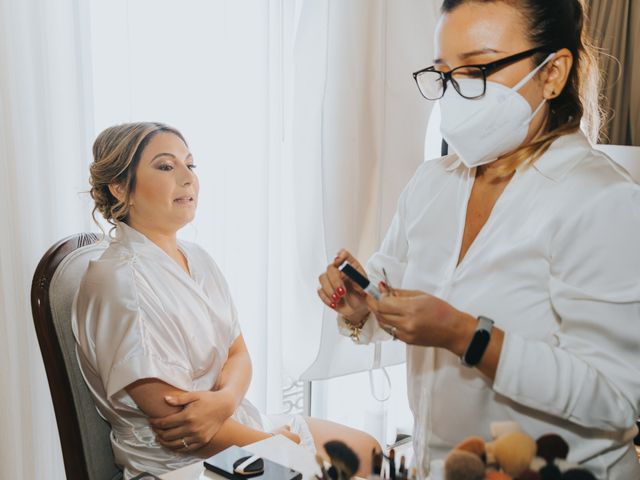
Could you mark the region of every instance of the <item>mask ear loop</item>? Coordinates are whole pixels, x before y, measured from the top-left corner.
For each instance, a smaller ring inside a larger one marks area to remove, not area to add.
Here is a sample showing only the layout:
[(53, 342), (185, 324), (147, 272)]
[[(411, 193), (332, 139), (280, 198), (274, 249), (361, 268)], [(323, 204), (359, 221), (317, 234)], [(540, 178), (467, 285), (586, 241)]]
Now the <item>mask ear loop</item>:
[[(391, 395), (391, 382), (390, 377), (385, 367), (381, 366), (381, 347), (380, 342), (376, 342), (374, 352), (374, 361), (372, 366), (369, 370), (369, 380), (371, 393), (374, 399), (381, 403), (387, 402)], [(382, 387), (382, 396), (378, 395), (374, 386), (373, 372), (378, 369), (381, 370), (386, 381), (386, 388)]]
[[(554, 57), (556, 54), (555, 52), (548, 55), (543, 62), (542, 62), (533, 70), (528, 74), (519, 82), (512, 89), (513, 92), (517, 92), (521, 88), (530, 80), (535, 76), (538, 71)], [(538, 113), (543, 107), (547, 100), (544, 97), (538, 106), (533, 112), (527, 121), (530, 122)]]
[(529, 122), (532, 120), (543, 107), (547, 100), (548, 99), (544, 98), (543, 99), (538, 106), (533, 112), (529, 118)]
[(388, 372), (385, 367), (381, 367), (380, 371), (381, 369), (386, 386), (382, 388), (382, 395), (378, 395), (378, 394), (374, 385), (373, 369), (369, 369), (369, 380), (371, 393), (374, 399), (381, 403), (385, 402), (390, 399), (392, 389), (391, 380)]
[(519, 82), (511, 89), (516, 92), (526, 84), (530, 80), (536, 75), (538, 71), (554, 57), (556, 54), (555, 52), (548, 55), (543, 62), (542, 62), (533, 70), (528, 74)]

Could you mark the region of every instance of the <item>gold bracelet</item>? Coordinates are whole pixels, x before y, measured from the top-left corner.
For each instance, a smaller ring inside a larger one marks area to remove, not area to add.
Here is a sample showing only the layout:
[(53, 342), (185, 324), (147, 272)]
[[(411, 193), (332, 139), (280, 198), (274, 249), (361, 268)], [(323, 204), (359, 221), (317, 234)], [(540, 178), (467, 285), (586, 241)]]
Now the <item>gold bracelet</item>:
[(351, 332), (349, 336), (354, 343), (359, 343), (360, 339), (359, 336), (366, 320), (360, 323), (360, 325), (356, 325), (352, 324), (349, 320), (344, 317), (342, 317), (346, 325), (350, 328)]

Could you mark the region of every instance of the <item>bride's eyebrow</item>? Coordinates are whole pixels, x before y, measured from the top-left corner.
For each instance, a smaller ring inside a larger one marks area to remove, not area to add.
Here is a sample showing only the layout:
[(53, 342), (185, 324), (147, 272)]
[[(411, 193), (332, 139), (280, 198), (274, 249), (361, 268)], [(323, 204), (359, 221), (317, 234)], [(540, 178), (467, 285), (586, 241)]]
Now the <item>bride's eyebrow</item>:
[[(177, 160), (177, 158), (174, 154), (166, 152), (156, 154), (151, 160), (150, 163), (154, 162), (157, 158), (164, 156), (166, 156), (170, 157), (175, 160)], [(193, 159), (193, 155), (189, 152), (185, 158), (185, 162), (186, 161), (190, 159)]]
[(150, 163), (154, 162), (157, 159), (163, 156), (168, 156), (172, 158), (172, 159), (176, 159), (175, 155), (172, 154), (167, 152), (162, 152), (164, 153), (159, 153), (154, 156), (151, 160)]

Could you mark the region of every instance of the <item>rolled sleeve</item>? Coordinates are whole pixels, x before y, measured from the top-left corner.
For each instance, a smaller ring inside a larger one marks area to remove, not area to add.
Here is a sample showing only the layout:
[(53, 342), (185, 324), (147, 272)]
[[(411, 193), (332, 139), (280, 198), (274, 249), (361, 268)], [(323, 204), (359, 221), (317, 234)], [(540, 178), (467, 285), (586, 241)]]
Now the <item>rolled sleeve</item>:
[(102, 312), (103, 334), (96, 337), (96, 351), (100, 373), (107, 398), (116, 403), (120, 392), (129, 385), (141, 379), (156, 378), (179, 389), (187, 391), (192, 389), (192, 372), (182, 353), (180, 341), (174, 341), (169, 334), (172, 320), (156, 309), (150, 310), (143, 301), (136, 309), (124, 308), (117, 303), (111, 303), (109, 311), (117, 310), (117, 315)]
[(112, 399), (122, 390), (129, 385), (141, 379), (156, 378), (176, 388), (187, 391), (191, 390), (192, 386), (191, 375), (189, 370), (180, 365), (169, 363), (163, 358), (150, 354), (137, 354), (122, 360), (117, 364), (113, 366), (109, 373), (106, 383), (106, 389), (107, 397)]

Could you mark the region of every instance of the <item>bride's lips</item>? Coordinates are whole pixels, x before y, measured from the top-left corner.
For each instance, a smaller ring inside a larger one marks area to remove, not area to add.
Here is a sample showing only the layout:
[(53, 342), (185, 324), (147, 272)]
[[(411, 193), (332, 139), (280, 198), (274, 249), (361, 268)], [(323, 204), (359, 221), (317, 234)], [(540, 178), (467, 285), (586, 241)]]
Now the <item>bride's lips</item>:
[(189, 204), (193, 202), (194, 202), (194, 197), (190, 195), (185, 195), (183, 196), (178, 197), (172, 201), (176, 202), (174, 203), (185, 204)]

